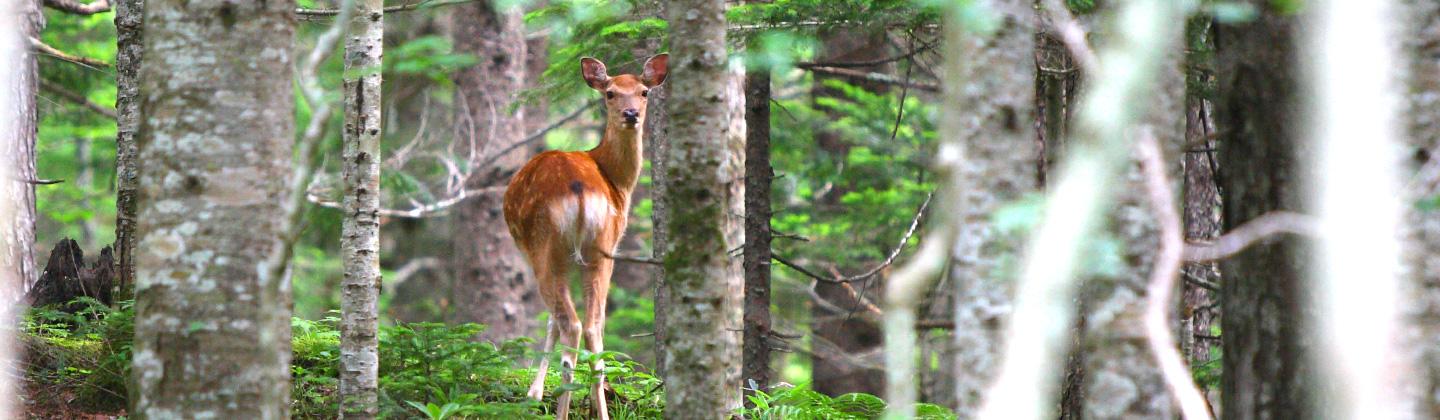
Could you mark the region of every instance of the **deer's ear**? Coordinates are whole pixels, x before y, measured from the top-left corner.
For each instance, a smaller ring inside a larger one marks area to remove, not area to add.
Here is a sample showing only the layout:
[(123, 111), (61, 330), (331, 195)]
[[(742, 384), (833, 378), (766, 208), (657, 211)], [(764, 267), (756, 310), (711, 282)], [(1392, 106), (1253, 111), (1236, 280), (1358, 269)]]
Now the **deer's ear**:
[(647, 60), (643, 66), (642, 81), (647, 87), (654, 87), (662, 84), (666, 79), (668, 64), (668, 54), (659, 54)]
[(590, 57), (583, 57), (581, 60), (581, 68), (583, 77), (589, 86), (595, 89), (603, 89), (608, 79), (606, 72), (606, 68), (604, 64), (598, 60)]

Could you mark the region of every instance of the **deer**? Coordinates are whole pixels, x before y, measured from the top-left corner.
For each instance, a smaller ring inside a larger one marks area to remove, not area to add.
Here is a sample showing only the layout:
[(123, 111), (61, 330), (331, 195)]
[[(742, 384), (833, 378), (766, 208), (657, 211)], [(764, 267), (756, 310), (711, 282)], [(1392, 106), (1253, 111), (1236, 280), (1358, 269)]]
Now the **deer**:
[[(570, 348), (577, 348), (582, 335), (588, 352), (602, 353), (607, 299), (617, 245), (627, 226), (631, 197), (642, 169), (643, 131), (649, 92), (663, 83), (667, 73), (668, 53), (648, 58), (640, 75), (608, 76), (604, 63), (586, 56), (580, 60), (581, 75), (588, 86), (602, 93), (607, 117), (603, 138), (595, 148), (584, 152), (548, 151), (533, 158), (514, 175), (503, 197), (503, 214), (512, 237), (532, 267), (542, 300), (551, 313), (536, 376), (527, 393), (528, 398), (541, 400), (550, 357), (557, 341), (564, 346), (561, 353), (562, 384), (571, 384), (577, 356)], [(609, 420), (605, 397), (604, 360), (596, 360), (592, 366), (600, 375), (590, 392), (594, 410), (600, 420)], [(570, 274), (578, 271), (585, 299), (585, 320), (579, 320), (570, 293)], [(557, 397), (556, 420), (566, 420), (569, 414), (570, 391), (564, 390)]]

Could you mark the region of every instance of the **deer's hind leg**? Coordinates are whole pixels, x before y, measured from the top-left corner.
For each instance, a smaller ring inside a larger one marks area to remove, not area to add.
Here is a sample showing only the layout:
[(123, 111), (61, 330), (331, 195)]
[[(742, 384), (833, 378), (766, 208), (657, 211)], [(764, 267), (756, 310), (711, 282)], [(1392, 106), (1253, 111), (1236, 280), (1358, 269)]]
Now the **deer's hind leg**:
[[(548, 357), (557, 343), (562, 347), (561, 358), (562, 386), (572, 382), (577, 356), (572, 349), (578, 346), (582, 328), (570, 293), (568, 276), (572, 269), (572, 252), (562, 244), (538, 244), (527, 250), (535, 273), (542, 298), (550, 313), (549, 327), (541, 363), (535, 379), (526, 395), (537, 400), (543, 397), (545, 376), (548, 370)], [(556, 420), (563, 420), (567, 418), (571, 396), (571, 391), (561, 391), (557, 396)]]

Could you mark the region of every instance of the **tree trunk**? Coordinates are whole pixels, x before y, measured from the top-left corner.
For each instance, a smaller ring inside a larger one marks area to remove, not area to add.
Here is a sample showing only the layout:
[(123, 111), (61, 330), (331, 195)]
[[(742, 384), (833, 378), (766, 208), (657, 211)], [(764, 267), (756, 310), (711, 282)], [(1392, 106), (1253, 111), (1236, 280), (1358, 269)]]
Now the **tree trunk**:
[[(1213, 39), (1210, 35), (1210, 17), (1198, 16), (1190, 19), (1187, 29), (1187, 44), (1194, 51), (1188, 54), (1185, 144), (1191, 149), (1179, 151), (1183, 154), (1184, 233), (1186, 242), (1210, 242), (1221, 234), (1220, 208), (1221, 204), (1217, 182), (1218, 166), (1215, 149), (1218, 145), (1211, 137), (1215, 131), (1210, 93), (1213, 84), (1212, 67)], [(1184, 280), (1181, 308), (1181, 328), (1179, 332), (1183, 354), (1194, 367), (1211, 372), (1211, 349), (1220, 346), (1219, 335), (1212, 332), (1212, 325), (1219, 320), (1219, 291)], [(1218, 264), (1213, 262), (1185, 264), (1181, 276), (1203, 280), (1204, 284), (1215, 285), (1222, 284)], [(1209, 398), (1216, 389), (1212, 383), (1198, 383), (1214, 407), (1219, 401)]]
[[(17, 106), (11, 111), (17, 118), (9, 133), (13, 140), (0, 145), (0, 155), (7, 159), (10, 170), (0, 182), (13, 183), (13, 188), (7, 189), (13, 212), (8, 218), (4, 219), (5, 225), (0, 231), (0, 241), (4, 248), (4, 262), (0, 268), (9, 272), (19, 280), (23, 290), (29, 290), (38, 276), (33, 254), (35, 235), (35, 184), (28, 181), (38, 180), (35, 163), (38, 134), (38, 114), (36, 93), (39, 85), (38, 65), (35, 54), (26, 49), (26, 54), (17, 62), (18, 84), (12, 85)], [(22, 42), (28, 37), (38, 38), (46, 22), (38, 0), (18, 0)]]
[(283, 250), (283, 225), (289, 204), (294, 138), (293, 42), (295, 34), (295, 1), (190, 3), (173, 0), (151, 0), (145, 5), (146, 49), (152, 59), (140, 79), (143, 118), (138, 133), (140, 168), (138, 241), (135, 326), (131, 417), (139, 419), (168, 418), (285, 419), (289, 418), (291, 289), (289, 279), (272, 275), (268, 262)]
[[(745, 158), (747, 134), (746, 118), (745, 85), (746, 71), (740, 58), (731, 58), (725, 75), (727, 128), (725, 135), (726, 156), (721, 171), (721, 181), (726, 185), (726, 208), (724, 214), (725, 246), (728, 265), (725, 279), (725, 334), (729, 335), (725, 342), (730, 344), (725, 358), (731, 361), (726, 382), (733, 391), (741, 384), (742, 370), (742, 354), (743, 318), (745, 303), (745, 272), (741, 253), (745, 244)], [(739, 398), (730, 398), (731, 408), (738, 408)]]
[[(1440, 303), (1440, 211), (1432, 206), (1413, 205), (1408, 207), (1402, 226), (1408, 227), (1404, 245), (1404, 261), (1408, 277), (1401, 290), (1402, 302), (1401, 347), (1412, 370), (1402, 381), (1403, 409), (1400, 419), (1440, 419), (1440, 401), (1433, 397), (1440, 393)], [(1440, 3), (1422, 0), (1399, 1), (1396, 16), (1403, 16), (1404, 28), (1402, 39), (1403, 87), (1402, 122), (1409, 146), (1406, 152), (1410, 165), (1402, 173), (1409, 176), (1404, 204), (1432, 202), (1440, 193), (1440, 139), (1440, 116), (1433, 98), (1440, 94), (1440, 73), (1434, 71), (1434, 57), (1440, 53)]]
[[(1035, 68), (1034, 14), (1030, 0), (998, 0), (990, 2), (999, 22), (1007, 22), (1006, 26), (988, 36), (970, 35), (955, 41), (960, 45), (947, 47), (946, 54), (962, 54), (964, 64), (955, 69), (961, 74), (946, 80), (961, 80), (966, 84), (949, 89), (950, 103), (966, 104), (979, 118), (966, 118), (954, 129), (963, 141), (967, 157), (962, 173), (965, 187), (959, 220), (988, 220), (996, 211), (1025, 197), (1039, 192), (1036, 163), (1039, 153), (1033, 121), (1036, 74), (1026, 70)], [(1012, 305), (1013, 285), (1019, 276), (1018, 269), (1007, 257), (1021, 254), (1025, 238), (1018, 232), (1005, 233), (986, 223), (961, 223), (950, 276), (954, 281), (955, 357), (957, 414), (962, 418), (973, 418), (979, 409), (986, 391), (997, 376), (1002, 355), (1006, 312), (1000, 309)]]
[[(1172, 397), (1146, 340), (1143, 326), (1147, 301), (1146, 289), (1152, 274), (1160, 242), (1159, 227), (1139, 165), (1127, 165), (1127, 185), (1117, 197), (1119, 201), (1110, 222), (1114, 233), (1125, 245), (1119, 275), (1088, 281), (1083, 296), (1087, 310), (1083, 316), (1088, 320), (1084, 334), (1086, 346), (1085, 361), (1084, 417), (1088, 420), (1113, 419), (1141, 419), (1170, 420), (1179, 412), (1172, 404)], [(1185, 78), (1181, 27), (1171, 27), (1167, 38), (1174, 44), (1165, 46), (1155, 72), (1148, 75), (1144, 113), (1136, 129), (1149, 130), (1160, 142), (1166, 171), (1172, 183), (1179, 179), (1180, 170), (1178, 150), (1185, 139)], [(1110, 20), (1112, 27), (1118, 27), (1119, 21)]]
[(116, 163), (116, 218), (115, 249), (117, 261), (117, 286), (120, 298), (124, 299), (132, 294), (135, 281), (135, 229), (137, 222), (138, 149), (136, 139), (140, 118), (139, 69), (143, 54), (143, 12), (144, 0), (115, 0), (114, 10), (117, 35), (117, 54), (115, 63), (117, 92), (116, 108), (117, 112)]
[(666, 419), (713, 419), (727, 415), (734, 397), (726, 379), (736, 361), (728, 357), (737, 344), (726, 328), (726, 303), (732, 263), (727, 250), (728, 215), (731, 199), (730, 178), (737, 174), (728, 171), (728, 144), (715, 141), (730, 136), (731, 115), (725, 107), (733, 93), (726, 84), (729, 62), (726, 47), (725, 3), (720, 0), (689, 0), (672, 2), (668, 11), (673, 64), (668, 109), (673, 120), (669, 158), (672, 165), (666, 168), (668, 197), (688, 204), (670, 208), (669, 234), (673, 235), (663, 262), (672, 302), (665, 307), (667, 327), (665, 363)]
[(379, 260), (379, 165), (381, 126), (381, 59), (383, 48), (383, 0), (363, 0), (354, 3), (355, 11), (350, 22), (335, 22), (350, 25), (346, 40), (344, 69), (345, 115), (342, 156), (344, 188), (341, 253), (344, 265), (341, 289), (341, 335), (339, 385), (340, 419), (375, 419), (378, 413), (377, 397), (378, 363), (378, 300), (381, 284)]
[[(662, 85), (661, 89), (651, 92), (646, 119), (644, 152), (649, 154), (651, 164), (652, 234), (651, 242), (652, 258), (664, 260), (669, 243), (669, 222), (668, 167), (670, 149), (668, 97), (671, 87)], [(655, 287), (653, 297), (655, 338), (653, 367), (655, 376), (664, 378), (666, 370), (665, 345), (668, 335), (666, 312), (669, 305), (670, 295), (664, 265), (654, 265), (650, 270), (651, 281)], [(668, 1), (657, 1), (652, 4), (653, 18), (665, 19)]]
[(742, 385), (745, 395), (752, 395), (754, 390), (767, 390), (770, 383), (770, 346), (768, 339), (772, 328), (770, 308), (771, 258), (771, 185), (774, 175), (770, 160), (770, 118), (771, 78), (769, 65), (758, 65), (746, 77), (745, 101), (746, 105), (745, 198), (744, 292)]
[[(24, 101), (20, 99), (27, 93), (23, 86), (23, 66), (0, 66), (0, 149), (13, 150), (13, 145), (24, 139), (17, 128), (21, 123), (21, 114), (19, 110)], [(0, 62), (11, 63), (22, 62), (28, 58), (20, 22), (22, 17), (15, 8), (0, 8)], [(20, 385), (16, 379), (23, 377), (18, 367), (16, 339), (13, 328), (0, 328), (0, 395), (8, 396), (19, 395)], [(23, 279), (17, 276), (17, 270), (9, 269), (8, 261), (12, 253), (0, 254), (0, 265), (0, 296), (6, 296), (0, 299), (0, 325), (15, 325), (18, 315), (15, 311), (18, 302), (14, 297), (21, 296), (24, 289)], [(19, 203), (12, 202), (15, 192), (23, 184), (0, 180), (0, 216), (0, 220), (11, 220)], [(4, 397), (0, 399), (0, 418), (20, 418), (17, 408), (18, 398)], [(0, 174), (11, 173), (9, 158), (0, 161)]]
[[(1216, 25), (1217, 81), (1216, 122), (1220, 136), (1218, 157), (1222, 171), (1219, 184), (1224, 205), (1222, 219), (1226, 231), (1268, 212), (1277, 210), (1308, 211), (1302, 164), (1312, 157), (1303, 145), (1299, 75), (1292, 68), (1295, 58), (1293, 38), (1299, 17), (1270, 10), (1269, 2), (1256, 0), (1247, 2), (1263, 12), (1251, 21)], [(1303, 268), (1307, 263), (1308, 243), (1300, 238), (1289, 237), (1257, 244), (1221, 262), (1223, 279), (1222, 328), (1226, 337), (1223, 344), (1222, 416), (1226, 420), (1278, 419), (1312, 419), (1304, 400), (1308, 375), (1302, 357), (1307, 352), (1301, 338), (1308, 319), (1303, 313)]]
[[(457, 137), (462, 144), (477, 144), (483, 155), (506, 149), (524, 138), (525, 107), (510, 112), (511, 106), (526, 80), (526, 50), (522, 9), (505, 6), (506, 2), (486, 0), (456, 7), (452, 38), (457, 52), (476, 54), (481, 59), (478, 65), (462, 70), (456, 75)], [(459, 207), (453, 259), (455, 284), (451, 292), (455, 310), (451, 315), (452, 322), (473, 322), (491, 326), (480, 336), (485, 340), (497, 341), (535, 334), (534, 318), (542, 310), (532, 274), (510, 235), (501, 211), (502, 197), (498, 194), (486, 194), (464, 201)], [(473, 162), (472, 167), (483, 168), (470, 176), (466, 188), (477, 189), (504, 184), (534, 153), (517, 152), (505, 155), (493, 163)]]

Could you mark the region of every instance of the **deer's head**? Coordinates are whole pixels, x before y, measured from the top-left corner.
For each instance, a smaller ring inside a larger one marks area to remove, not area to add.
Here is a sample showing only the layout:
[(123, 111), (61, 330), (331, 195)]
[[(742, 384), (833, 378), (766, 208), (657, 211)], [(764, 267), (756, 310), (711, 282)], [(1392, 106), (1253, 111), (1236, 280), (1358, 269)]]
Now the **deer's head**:
[(581, 59), (582, 76), (589, 86), (599, 91), (604, 95), (607, 112), (607, 125), (625, 130), (633, 130), (642, 125), (645, 117), (649, 91), (663, 83), (666, 77), (667, 70), (668, 54), (659, 54), (644, 62), (642, 74), (638, 76), (626, 74), (611, 77), (607, 75), (605, 65), (597, 59), (586, 57)]

